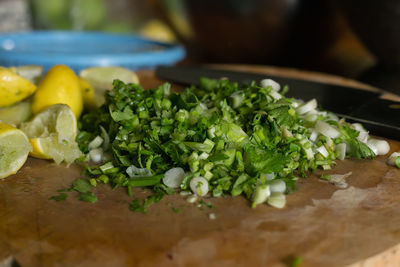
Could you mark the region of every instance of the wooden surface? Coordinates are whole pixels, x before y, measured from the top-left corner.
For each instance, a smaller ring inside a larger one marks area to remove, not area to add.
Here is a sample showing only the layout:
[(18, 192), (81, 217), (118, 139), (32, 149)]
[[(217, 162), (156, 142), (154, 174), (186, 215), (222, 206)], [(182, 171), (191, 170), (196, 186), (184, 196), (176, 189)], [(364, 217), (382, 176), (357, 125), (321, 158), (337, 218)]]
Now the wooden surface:
[[(207, 207), (199, 208), (195, 205), (187, 203), (182, 195), (168, 196), (162, 202), (151, 206), (148, 215), (130, 212), (128, 206), (131, 199), (123, 189), (112, 190), (106, 186), (95, 188), (100, 201), (94, 204), (77, 201), (75, 193), (71, 193), (65, 202), (56, 202), (48, 199), (59, 189), (69, 187), (72, 181), (80, 176), (81, 166), (58, 166), (48, 161), (30, 158), (23, 168), (16, 175), (0, 181), (0, 266), (8, 266), (16, 263), (22, 266), (222, 266), (286, 266), (293, 259), (300, 256), (304, 259), (301, 266), (400, 266), (400, 170), (386, 165), (386, 156), (381, 156), (374, 160), (351, 160), (339, 161), (337, 167), (327, 173), (353, 173), (347, 180), (349, 187), (345, 189), (338, 189), (334, 186), (318, 179), (319, 171), (298, 182), (298, 191), (287, 197), (287, 206), (281, 210), (260, 204), (256, 209), (249, 208), (249, 202), (242, 197), (213, 199), (205, 198), (215, 206), (211, 209)], [(158, 85), (151, 72), (141, 72), (141, 81), (146, 86)], [(391, 151), (400, 151), (400, 142), (390, 140)], [(217, 219), (209, 220), (209, 213), (216, 213)], [(314, 74), (310, 77), (323, 80), (323, 76)], [(146, 192), (136, 189), (135, 194), (139, 196)], [(180, 213), (173, 212), (172, 207), (180, 208)], [(265, 68), (258, 71), (268, 73), (271, 69)], [(283, 76), (286, 70), (278, 70)]]

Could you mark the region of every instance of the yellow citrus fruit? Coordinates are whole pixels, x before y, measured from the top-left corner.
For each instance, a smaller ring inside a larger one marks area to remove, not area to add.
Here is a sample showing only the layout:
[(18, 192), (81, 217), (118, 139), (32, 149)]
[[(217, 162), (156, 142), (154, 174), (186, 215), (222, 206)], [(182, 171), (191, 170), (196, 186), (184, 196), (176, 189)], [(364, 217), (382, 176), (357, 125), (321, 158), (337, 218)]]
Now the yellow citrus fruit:
[(95, 90), (94, 89), (89, 82), (82, 78), (79, 78), (79, 82), (82, 94), (84, 108), (91, 111), (95, 110), (100, 105), (97, 105), (95, 94)]
[(90, 83), (94, 89), (94, 100), (96, 105), (99, 106), (104, 103), (104, 94), (106, 90), (111, 90), (113, 87), (113, 80), (118, 79), (125, 83), (139, 83), (139, 79), (136, 73), (128, 69), (122, 67), (114, 66), (110, 66), (106, 67), (93, 67), (85, 69), (80, 72), (80, 77)]
[(22, 167), (26, 160), (30, 151), (32, 149), (27, 137), (22, 131), (15, 128), (7, 124), (0, 122), (0, 179), (4, 178), (16, 173)]
[(22, 101), (10, 106), (0, 108), (0, 121), (8, 124), (17, 125), (29, 119), (32, 115), (31, 104), (29, 101)]
[(36, 85), (42, 76), (43, 72), (43, 68), (42, 66), (34, 65), (24, 65), (22, 66), (10, 67), (10, 70), (19, 75), (30, 81)]
[(77, 133), (77, 121), (73, 112), (68, 105), (62, 104), (57, 104), (47, 108), (35, 116), (31, 121), (21, 124), (21, 129), (25, 132), (28, 137), (33, 149), (30, 155), (37, 158), (46, 159), (53, 159), (58, 164), (64, 161), (69, 164), (82, 155), (82, 154), (75, 140)]
[(80, 116), (83, 108), (83, 104), (82, 95), (78, 78), (72, 69), (63, 65), (56, 65), (49, 70), (43, 78), (38, 87), (38, 89), (33, 98), (32, 107), (33, 113), (37, 114), (49, 106), (56, 104), (65, 104), (69, 106), (77, 118)]
[(0, 66), (0, 107), (10, 106), (24, 99), (32, 94), (36, 91), (37, 87), (31, 82), (15, 73), (11, 70)]

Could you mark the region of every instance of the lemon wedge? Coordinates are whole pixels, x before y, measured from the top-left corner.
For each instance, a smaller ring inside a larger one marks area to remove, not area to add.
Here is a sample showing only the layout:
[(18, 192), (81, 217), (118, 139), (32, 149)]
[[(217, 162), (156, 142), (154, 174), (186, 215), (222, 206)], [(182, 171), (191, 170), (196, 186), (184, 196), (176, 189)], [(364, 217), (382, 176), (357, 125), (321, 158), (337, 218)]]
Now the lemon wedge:
[(61, 103), (69, 106), (77, 118), (80, 116), (83, 108), (83, 104), (82, 95), (78, 78), (72, 69), (63, 65), (56, 65), (48, 71), (39, 84), (37, 92), (33, 95), (32, 109), (34, 114), (36, 114), (48, 107), (52, 105)]
[(23, 101), (10, 106), (0, 108), (0, 121), (5, 123), (14, 125), (18, 126), (21, 123), (29, 119), (32, 115), (31, 104), (29, 101)]
[(36, 91), (37, 87), (33, 83), (19, 75), (15, 73), (11, 70), (7, 68), (0, 67), (0, 107), (10, 106), (24, 99), (32, 94)]
[(29, 153), (32, 149), (27, 137), (22, 131), (15, 128), (7, 124), (0, 122), (0, 179), (4, 178), (16, 173), (23, 165), (26, 161)]
[(116, 79), (120, 80), (125, 83), (139, 83), (139, 79), (136, 73), (128, 69), (122, 67), (114, 66), (110, 66), (106, 67), (93, 67), (82, 70), (79, 75), (82, 79), (86, 80), (94, 89), (94, 101), (97, 107), (104, 103), (104, 94), (106, 90), (111, 90), (113, 87), (112, 82)]
[(33, 150), (30, 155), (37, 158), (46, 159), (53, 159), (58, 164), (64, 161), (68, 164), (73, 162), (82, 155), (82, 154), (75, 140), (77, 133), (77, 121), (75, 115), (69, 106), (65, 104), (57, 104), (47, 108), (35, 116), (31, 121), (21, 124), (21, 128), (27, 135), (32, 146)]

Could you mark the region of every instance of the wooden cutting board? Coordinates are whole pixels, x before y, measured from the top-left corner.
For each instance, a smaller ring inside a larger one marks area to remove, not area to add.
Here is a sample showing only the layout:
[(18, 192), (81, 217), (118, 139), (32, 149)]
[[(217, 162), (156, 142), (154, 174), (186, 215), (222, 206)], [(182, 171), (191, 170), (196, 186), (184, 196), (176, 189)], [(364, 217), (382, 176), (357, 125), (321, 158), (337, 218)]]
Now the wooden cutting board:
[[(134, 213), (127, 209), (131, 199), (123, 189), (112, 190), (107, 186), (99, 186), (96, 190), (99, 201), (93, 204), (78, 201), (75, 193), (71, 193), (65, 202), (56, 202), (48, 199), (59, 189), (69, 187), (72, 181), (79, 177), (82, 170), (80, 165), (58, 166), (48, 161), (30, 158), (23, 168), (15, 175), (0, 181), (0, 266), (102, 266), (286, 266), (297, 257), (304, 258), (300, 266), (400, 266), (400, 170), (386, 164), (386, 156), (381, 156), (374, 160), (349, 160), (339, 161), (337, 167), (327, 173), (343, 174), (352, 171), (352, 175), (347, 179), (348, 189), (339, 189), (327, 182), (319, 180), (320, 171), (298, 181), (298, 191), (287, 197), (287, 206), (283, 209), (275, 209), (262, 204), (252, 210), (244, 197), (204, 198), (215, 207), (200, 207), (190, 204), (180, 195), (168, 196), (161, 202), (150, 207), (148, 214)], [(351, 85), (371, 90), (376, 89), (354, 82), (335, 77), (267, 67), (234, 66), (236, 69), (251, 70), (266, 73)], [(150, 71), (140, 73), (142, 84), (147, 87), (159, 84)], [(400, 141), (390, 141), (391, 152), (400, 150)], [(135, 195), (144, 195), (144, 190), (136, 190)], [(210, 213), (217, 215), (215, 221), (209, 218)], [(173, 208), (180, 208), (180, 213), (174, 213)]]

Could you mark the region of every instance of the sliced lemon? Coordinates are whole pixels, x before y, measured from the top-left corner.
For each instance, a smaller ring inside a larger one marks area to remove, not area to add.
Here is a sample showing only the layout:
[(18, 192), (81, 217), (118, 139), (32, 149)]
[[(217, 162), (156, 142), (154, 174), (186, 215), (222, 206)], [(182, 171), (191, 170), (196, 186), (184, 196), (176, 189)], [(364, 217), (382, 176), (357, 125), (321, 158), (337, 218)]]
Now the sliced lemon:
[(21, 124), (21, 128), (27, 135), (32, 146), (33, 150), (30, 155), (37, 158), (46, 159), (53, 159), (58, 164), (64, 161), (69, 164), (82, 155), (75, 140), (77, 132), (77, 123), (75, 115), (68, 105), (62, 104), (57, 104), (47, 108), (35, 116), (31, 121)]
[(128, 69), (122, 67), (114, 66), (110, 66), (108, 67), (93, 67), (85, 69), (80, 72), (80, 77), (82, 78), (91, 84), (95, 91), (94, 93), (94, 97), (97, 107), (104, 103), (104, 94), (106, 90), (111, 90), (113, 87), (113, 80), (118, 79), (125, 83), (139, 83), (139, 79), (136, 73)]
[(33, 113), (36, 114), (48, 107), (52, 105), (61, 103), (66, 104), (71, 108), (77, 118), (80, 116), (83, 108), (83, 100), (78, 78), (72, 69), (63, 65), (56, 65), (49, 70), (43, 78), (38, 87), (38, 89), (33, 98), (32, 107)]
[(5, 123), (14, 125), (18, 126), (21, 123), (27, 120), (32, 116), (31, 103), (28, 101), (22, 101), (11, 106), (0, 108), (0, 121)]
[(0, 107), (10, 106), (24, 99), (32, 94), (36, 91), (37, 87), (33, 83), (19, 75), (15, 73), (11, 70), (7, 68), (0, 67)]
[(23, 65), (25, 66), (10, 67), (10, 70), (37, 85), (39, 81), (43, 74), (43, 68), (42, 66), (34, 65)]
[(27, 137), (22, 131), (15, 128), (7, 124), (0, 122), (0, 179), (4, 178), (16, 173), (22, 167), (25, 162), (27, 158), (29, 153), (32, 149)]

